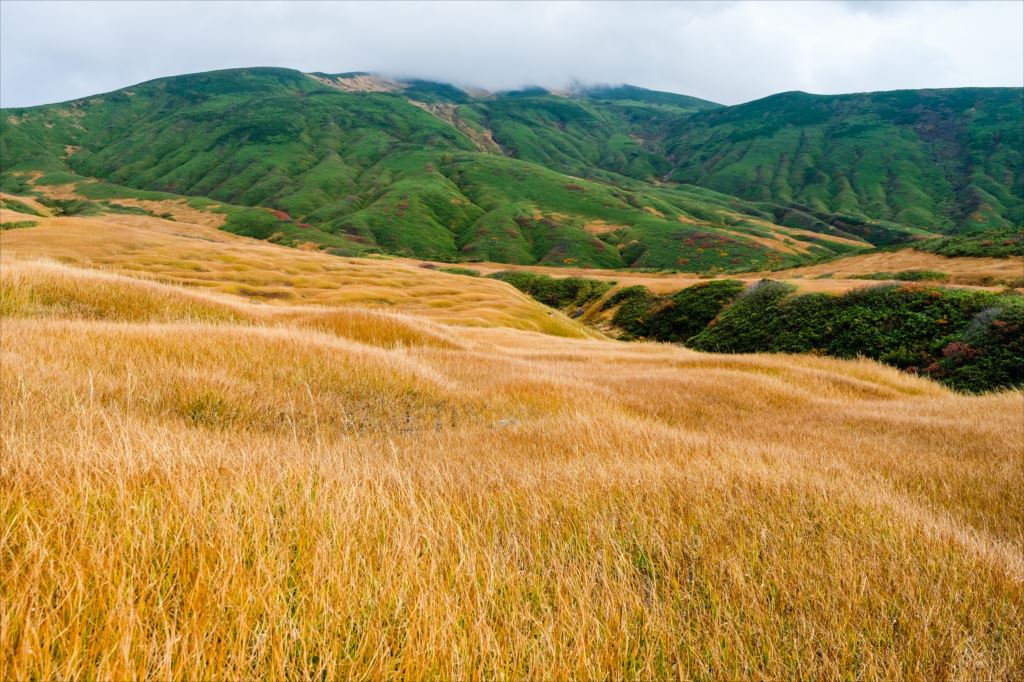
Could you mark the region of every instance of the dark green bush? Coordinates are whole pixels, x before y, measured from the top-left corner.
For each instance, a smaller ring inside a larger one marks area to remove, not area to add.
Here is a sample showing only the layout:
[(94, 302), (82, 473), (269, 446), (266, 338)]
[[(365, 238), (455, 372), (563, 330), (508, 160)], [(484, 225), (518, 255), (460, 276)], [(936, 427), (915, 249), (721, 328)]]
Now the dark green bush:
[[(610, 322), (622, 332), (622, 338), (682, 342), (698, 350), (727, 353), (781, 352), (822, 354), (840, 358), (869, 357), (911, 372), (929, 376), (961, 391), (974, 392), (1024, 386), (1024, 295), (913, 285), (885, 285), (855, 290), (839, 296), (822, 293), (795, 295), (795, 285), (765, 279), (744, 289), (743, 283), (735, 280), (715, 280), (688, 287), (668, 296), (656, 296), (643, 286), (624, 287), (609, 297), (601, 309), (616, 310)], [(524, 271), (493, 274), (549, 305), (567, 309), (596, 299), (607, 291), (609, 283), (571, 278), (560, 280)]]
[(630, 339), (641, 336), (645, 320), (658, 299), (644, 286), (637, 285), (624, 288), (613, 294), (605, 304), (604, 309), (619, 306), (612, 319), (613, 325), (625, 331), (624, 338)]
[(39, 216), (40, 214), (34, 209), (28, 205), (18, 200), (10, 198), (0, 198), (0, 208), (5, 208), (9, 210), (29, 215)]
[(546, 305), (565, 310), (582, 307), (598, 299), (606, 293), (614, 283), (607, 281), (573, 277), (565, 278), (555, 278), (545, 275), (522, 271), (502, 271), (488, 276), (508, 283)]
[(774, 282), (740, 298), (720, 315), (715, 323), (689, 340), (688, 345), (701, 350), (720, 352), (815, 352), (843, 358), (866, 356), (912, 372), (926, 374), (959, 390), (975, 392), (1024, 385), (1024, 296), (932, 287), (890, 285), (852, 291), (840, 296), (821, 294), (789, 296), (793, 288)]
[(735, 352), (740, 353), (761, 351), (771, 344), (771, 338), (774, 332), (772, 328), (771, 311), (784, 299), (796, 290), (795, 286), (787, 283), (769, 280), (761, 280), (744, 291), (729, 308), (725, 310), (715, 319), (713, 324), (690, 339), (687, 343), (699, 349), (717, 352)]
[(643, 322), (640, 332), (640, 336), (673, 342), (683, 342), (704, 329), (727, 306), (743, 291), (745, 284), (736, 280), (716, 280), (688, 287), (662, 299), (662, 303), (656, 304)]
[(921, 269), (903, 270), (902, 271), (888, 272), (885, 271), (861, 275), (855, 275), (850, 278), (854, 279), (881, 280), (916, 281), (943, 281), (949, 278), (948, 273), (938, 271)]
[(55, 216), (87, 216), (96, 215), (102, 212), (102, 207), (93, 201), (81, 199), (51, 199), (43, 197), (39, 199), (40, 203), (48, 207), (52, 211)]
[(261, 239), (266, 239), (278, 230), (281, 222), (275, 215), (266, 210), (258, 208), (233, 208), (228, 211), (225, 223), (221, 229), (239, 235)]
[(999, 387), (1018, 387), (1024, 385), (1024, 301), (1019, 296), (1015, 299), (1006, 299), (999, 305), (984, 309), (975, 315), (959, 340), (947, 344), (941, 349), (942, 359), (925, 369), (934, 377), (954, 388), (963, 391), (978, 392)]
[(29, 228), (38, 225), (38, 221), (26, 220), (28, 221), (12, 221), (0, 223), (0, 231), (7, 230)]
[(452, 274), (475, 277), (480, 277), (480, 271), (459, 267), (442, 267), (437, 269), (444, 273)]

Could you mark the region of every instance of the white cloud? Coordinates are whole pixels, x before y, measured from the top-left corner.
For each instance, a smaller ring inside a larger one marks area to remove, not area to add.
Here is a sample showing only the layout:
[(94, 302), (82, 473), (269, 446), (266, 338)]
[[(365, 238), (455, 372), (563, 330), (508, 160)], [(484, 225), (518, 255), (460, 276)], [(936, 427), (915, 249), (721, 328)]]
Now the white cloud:
[(95, 94), (161, 76), (229, 67), (271, 65), (332, 72), (367, 70), (504, 89), (533, 84), (557, 87), (571, 82), (628, 83), (735, 103), (790, 89), (826, 93), (904, 88), (1024, 85), (1024, 2), (747, 2), (725, 3), (325, 3), (100, 2), (40, 3), (4, 1), (0, 3), (0, 104), (23, 106)]

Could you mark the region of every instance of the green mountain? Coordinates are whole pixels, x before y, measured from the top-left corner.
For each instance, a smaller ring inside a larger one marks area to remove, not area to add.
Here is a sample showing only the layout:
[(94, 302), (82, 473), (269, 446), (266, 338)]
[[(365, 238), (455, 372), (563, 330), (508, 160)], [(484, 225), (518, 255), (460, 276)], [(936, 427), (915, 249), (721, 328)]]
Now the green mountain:
[(1024, 90), (1012, 88), (970, 88), (946, 90), (899, 91), (832, 96), (790, 92), (737, 106), (708, 111), (676, 121), (665, 135), (665, 153), (675, 161), (668, 178), (755, 200), (798, 204), (816, 211), (841, 213), (945, 232), (968, 232), (992, 228), (1011, 228), (1024, 226)]
[[(430, 81), (390, 79), (367, 73), (302, 73), (286, 69), (252, 68), (164, 78), (106, 94), (60, 104), (3, 111), (0, 120), (0, 182), (7, 191), (38, 192), (45, 183), (74, 184), (81, 196), (109, 198), (144, 190), (211, 199), (233, 205), (263, 207), (278, 211), (232, 211), (225, 229), (286, 242), (313, 242), (342, 255), (380, 251), (448, 261), (474, 260), (618, 267), (672, 268), (712, 272), (788, 266), (882, 244), (903, 242), (958, 227), (953, 217), (935, 224), (892, 208), (894, 191), (881, 203), (814, 200), (804, 191), (737, 181), (747, 155), (733, 161), (741, 136), (755, 130), (748, 143), (787, 138), (807, 126), (828, 126), (787, 103), (788, 94), (739, 107), (724, 107), (704, 100), (628, 86), (585, 88), (559, 94), (538, 88), (498, 93), (476, 92)], [(1021, 196), (1019, 158), (1010, 149), (1019, 132), (1005, 104), (994, 113), (973, 113), (979, 140), (986, 134), (998, 153), (985, 157), (982, 143), (969, 163), (933, 139), (926, 150), (948, 155), (950, 168), (981, 168), (967, 185), (947, 178), (955, 198), (985, 187), (984, 228), (1003, 228), (1019, 219)], [(830, 153), (820, 169), (857, 178), (875, 170), (877, 155), (897, 154), (896, 183), (923, 183), (911, 196), (938, 196), (946, 166), (936, 167), (931, 158), (888, 143), (888, 151), (862, 151), (844, 167), (836, 143), (815, 146)], [(930, 211), (963, 211), (961, 204), (933, 200)], [(975, 98), (1011, 98), (1016, 91), (983, 90)], [(804, 165), (820, 156), (793, 153)]]

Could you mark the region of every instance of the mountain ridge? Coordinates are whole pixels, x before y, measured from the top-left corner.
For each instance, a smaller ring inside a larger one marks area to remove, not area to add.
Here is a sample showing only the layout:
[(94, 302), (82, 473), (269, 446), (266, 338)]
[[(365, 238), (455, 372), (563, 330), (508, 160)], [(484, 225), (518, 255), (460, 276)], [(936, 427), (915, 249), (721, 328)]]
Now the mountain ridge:
[[(628, 86), (583, 86), (567, 96), (528, 90), (476, 96), (454, 85), (414, 79), (390, 80), (365, 72), (334, 74), (258, 66), (165, 77), (107, 93), (53, 105), (3, 110), (0, 120), (0, 179), (7, 190), (34, 191), (24, 178), (35, 172), (84, 187), (95, 179), (134, 191), (159, 191), (188, 196), (207, 196), (221, 202), (272, 208), (328, 236), (321, 246), (343, 253), (385, 252), (442, 260), (480, 260), (607, 267), (653, 267), (715, 272), (791, 266), (848, 252), (851, 238), (866, 248), (957, 231), (949, 219), (937, 226), (888, 204), (837, 201), (800, 191), (784, 191), (745, 177), (743, 165), (706, 163), (715, 143), (729, 162), (736, 129), (749, 134), (753, 111), (760, 126), (812, 125), (824, 113), (819, 106), (801, 114), (776, 102), (837, 100), (833, 97), (786, 92), (732, 108), (681, 95)], [(997, 166), (964, 187), (963, 192), (989, 192), (989, 212), (978, 228), (1005, 229), (1015, 223), (1023, 191), (1019, 174), (1003, 187), (992, 175), (1013, 162), (1014, 131), (998, 121), (997, 131), (1006, 137)], [(233, 225), (241, 233), (276, 235), (273, 226)], [(941, 186), (919, 202), (934, 212), (944, 190)], [(899, 164), (930, 161), (911, 145), (916, 156)], [(885, 135), (907, 136), (905, 129), (889, 126)]]

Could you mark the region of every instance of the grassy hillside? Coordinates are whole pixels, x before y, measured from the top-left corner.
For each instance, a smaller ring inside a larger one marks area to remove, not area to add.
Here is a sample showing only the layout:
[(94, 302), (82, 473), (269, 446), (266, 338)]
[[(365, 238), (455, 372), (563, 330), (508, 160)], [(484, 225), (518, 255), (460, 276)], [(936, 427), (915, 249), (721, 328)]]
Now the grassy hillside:
[[(41, 217), (34, 228), (2, 232), (0, 243), (5, 259), (45, 259), (214, 292), (282, 306), (306, 303), (329, 306), (355, 305), (364, 308), (386, 308), (453, 325), (503, 327), (581, 338), (595, 334), (507, 286), (491, 280), (466, 278), (384, 260), (336, 258), (328, 255), (268, 244), (228, 234), (206, 226), (139, 215), (121, 214), (92, 217)], [(15, 220), (19, 215), (0, 209), (2, 221)]]
[(571, 97), (555, 96), (543, 90), (510, 93), (488, 100), (471, 101), (460, 106), (458, 110), (462, 118), (476, 121), (487, 129), (505, 154), (533, 162), (571, 175), (616, 183), (624, 180), (621, 176), (644, 180), (660, 177), (670, 169), (670, 163), (661, 153), (660, 141), (664, 131), (671, 122), (692, 112), (715, 108), (719, 105), (695, 98), (625, 86), (585, 89)]
[(45, 186), (75, 184), (80, 195), (111, 200), (141, 191), (209, 198), (226, 205), (271, 207), (287, 225), (277, 225), (267, 213), (238, 214), (226, 229), (261, 238), (284, 231), (291, 242), (306, 241), (343, 255), (380, 251), (446, 261), (477, 260), (610, 267), (654, 267), (706, 272), (726, 272), (797, 265), (881, 243), (902, 242), (931, 234), (894, 223), (781, 210), (773, 203), (754, 203), (695, 186), (655, 184), (654, 180), (671, 168), (662, 146), (674, 122), (717, 109), (709, 102), (627, 87), (599, 89), (564, 97), (534, 90), (475, 98), (453, 87), (419, 81), (397, 83), (362, 74), (307, 74), (281, 69), (245, 69), (166, 78), (91, 98), (56, 105), (4, 111), (0, 123), (0, 187), (18, 194), (44, 191)]
[(588, 336), (585, 329), (495, 280), (453, 275), (385, 260), (340, 258), (243, 239), (209, 226), (126, 213), (91, 216), (36, 216), (39, 226), (0, 232), (0, 520), (0, 678), (497, 678), (899, 678), (1014, 679), (1024, 664), (1018, 633), (1024, 625), (1024, 477), (1020, 391), (969, 398), (871, 361), (799, 356), (720, 356), (660, 344), (626, 344)]
[(811, 95), (799, 92), (784, 93), (737, 106), (712, 110), (679, 120), (667, 135), (665, 150), (675, 163), (669, 177), (753, 200), (790, 204), (802, 213), (829, 212), (948, 232), (970, 232), (986, 229), (1020, 229), (1024, 222), (1024, 90), (1016, 88), (899, 91), (832, 96)]

